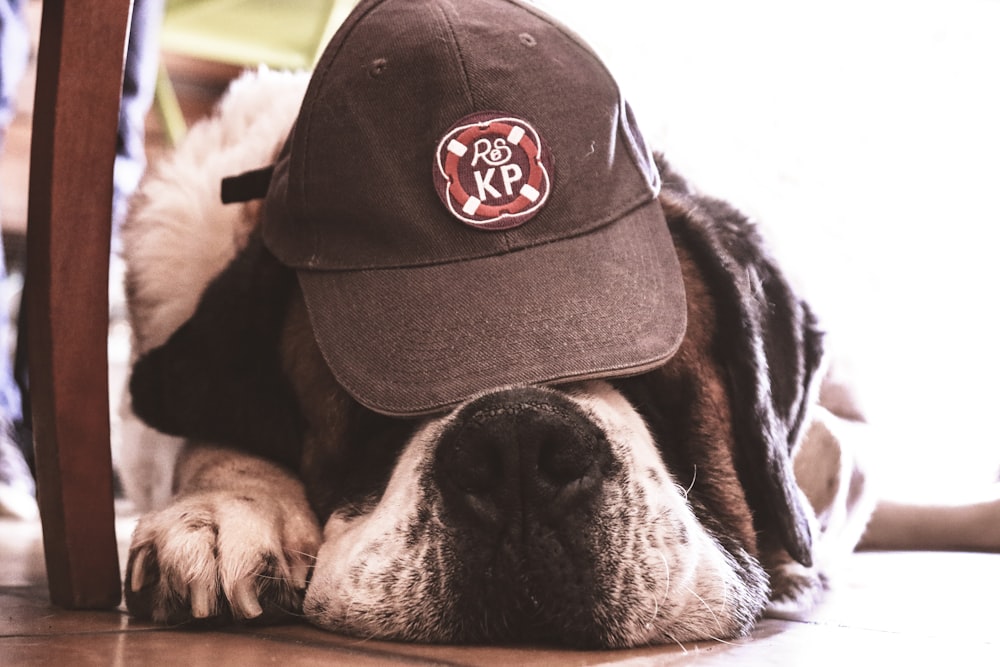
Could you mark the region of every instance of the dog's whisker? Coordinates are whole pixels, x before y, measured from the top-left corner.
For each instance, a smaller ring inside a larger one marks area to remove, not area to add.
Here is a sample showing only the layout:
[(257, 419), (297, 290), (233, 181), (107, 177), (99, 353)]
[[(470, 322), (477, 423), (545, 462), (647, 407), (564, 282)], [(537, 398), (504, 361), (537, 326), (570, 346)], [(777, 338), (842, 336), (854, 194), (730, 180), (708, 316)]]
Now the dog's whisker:
[[(364, 610), (359, 610), (359, 601), (353, 599), (349, 599), (345, 608), (342, 613), (344, 618), (352, 618), (359, 617), (364, 615)], [(373, 625), (368, 630), (365, 634), (355, 635), (356, 639), (355, 644), (361, 644), (380, 639), (380, 629)]]
[(693, 472), (691, 481), (689, 485), (683, 492), (683, 496), (685, 500), (687, 500), (691, 491), (693, 488), (697, 479), (697, 466), (696, 463), (693, 467)]
[[(720, 620), (715, 612), (702, 596), (701, 596), (688, 586), (684, 585), (685, 590), (701, 603), (704, 608), (712, 617), (715, 622), (720, 634), (724, 634), (725, 631)], [(706, 635), (706, 638), (728, 645), (734, 645), (732, 643), (711, 635)]]
[(289, 609), (282, 609), (282, 613), (290, 617), (299, 619), (308, 620), (308, 616), (303, 612), (294, 611)]
[(662, 602), (665, 603), (669, 595), (671, 576), (671, 569), (666, 556), (662, 550), (657, 550), (656, 553), (660, 558), (663, 565), (665, 579), (662, 596), (658, 599), (654, 598), (655, 607), (652, 621), (658, 617)]
[(741, 644), (718, 637), (708, 634), (710, 635), (706, 635), (705, 640), (729, 646), (738, 646)]
[(677, 639), (671, 634), (664, 631), (662, 636), (679, 647), (683, 654), (688, 654), (688, 650), (684, 644)]
[(647, 641), (654, 638), (652, 633), (657, 632), (663, 633), (666, 636), (665, 630), (661, 627), (654, 627), (658, 618), (660, 617), (660, 611), (669, 596), (669, 591), (671, 576), (671, 570), (666, 556), (661, 549), (656, 549), (655, 552), (663, 566), (664, 574), (663, 587), (662, 594), (653, 596), (653, 606), (651, 614), (647, 621), (641, 623), (640, 627), (647, 632)]

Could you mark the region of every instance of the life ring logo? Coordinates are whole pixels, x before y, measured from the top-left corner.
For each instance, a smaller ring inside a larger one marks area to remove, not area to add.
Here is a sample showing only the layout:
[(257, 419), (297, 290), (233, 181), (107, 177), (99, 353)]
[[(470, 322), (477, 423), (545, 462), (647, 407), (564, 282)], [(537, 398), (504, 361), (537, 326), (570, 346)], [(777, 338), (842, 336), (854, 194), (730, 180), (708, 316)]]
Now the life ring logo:
[(438, 195), (451, 213), (462, 222), (479, 229), (502, 230), (519, 226), (535, 216), (546, 203), (551, 187), (551, 157), (538, 132), (526, 121), (508, 114), (496, 113), (479, 113), (463, 118), (446, 133), (437, 146), (434, 179)]

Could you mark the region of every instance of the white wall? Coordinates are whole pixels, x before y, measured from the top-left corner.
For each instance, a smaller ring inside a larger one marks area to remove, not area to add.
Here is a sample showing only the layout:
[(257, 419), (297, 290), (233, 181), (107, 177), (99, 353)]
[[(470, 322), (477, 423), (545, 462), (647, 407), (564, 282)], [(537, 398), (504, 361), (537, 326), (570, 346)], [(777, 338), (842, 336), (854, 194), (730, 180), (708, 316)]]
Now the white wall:
[(687, 0), (588, 2), (580, 0), (541, 0), (541, 4), (578, 30), (604, 55), (636, 109), (650, 139), (701, 190), (730, 200), (768, 228), (777, 247), (849, 355), (883, 434), (879, 458), (896, 461), (889, 484), (899, 493), (918, 492), (995, 480), (1000, 459), (1000, 440), (995, 422), (1000, 414), (1000, 356), (997, 345), (997, 262), (1000, 219), (1000, 2), (988, 0), (852, 0), (833, 2)]

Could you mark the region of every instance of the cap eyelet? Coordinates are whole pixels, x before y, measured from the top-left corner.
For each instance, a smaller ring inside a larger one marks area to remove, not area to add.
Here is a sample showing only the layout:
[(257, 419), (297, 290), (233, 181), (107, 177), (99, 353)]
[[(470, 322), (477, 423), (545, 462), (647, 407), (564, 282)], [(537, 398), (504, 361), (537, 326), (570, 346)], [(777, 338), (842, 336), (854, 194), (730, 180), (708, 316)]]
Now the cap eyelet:
[(537, 45), (537, 41), (535, 37), (526, 32), (522, 33), (518, 36), (520, 42), (524, 45), (528, 47), (534, 47)]
[(373, 78), (378, 78), (383, 74), (388, 67), (388, 60), (385, 58), (377, 58), (369, 65), (368, 72), (369, 76)]

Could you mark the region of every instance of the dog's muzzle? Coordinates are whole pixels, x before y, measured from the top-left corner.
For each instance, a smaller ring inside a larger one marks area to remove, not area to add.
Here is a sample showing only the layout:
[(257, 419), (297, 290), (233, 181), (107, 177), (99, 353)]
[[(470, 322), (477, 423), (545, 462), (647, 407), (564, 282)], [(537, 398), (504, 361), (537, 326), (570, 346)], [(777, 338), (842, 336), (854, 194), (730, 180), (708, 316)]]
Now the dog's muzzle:
[(453, 643), (541, 642), (601, 648), (739, 634), (747, 629), (764, 603), (767, 583), (759, 566), (744, 552), (729, 552), (702, 526), (687, 501), (687, 492), (675, 483), (640, 415), (617, 390), (605, 383), (583, 383), (558, 389), (526, 388), (501, 389), (474, 399), (418, 430), (402, 452), (383, 496), (364, 514), (341, 509), (330, 516), (302, 611), (318, 626), (354, 635)]
[[(603, 484), (614, 468), (611, 446), (602, 430), (580, 408), (559, 392), (535, 388), (516, 388), (491, 393), (464, 406), (442, 435), (436, 453), (434, 470), (447, 520), (463, 544), (455, 546), (469, 570), (464, 578), (476, 591), (477, 605), (485, 604), (513, 619), (531, 616), (536, 627), (519, 629), (518, 636), (541, 630), (547, 621), (558, 625), (561, 634), (574, 624), (567, 618), (592, 605), (595, 565), (591, 528), (601, 504)], [(581, 628), (590, 625), (580, 618)]]

